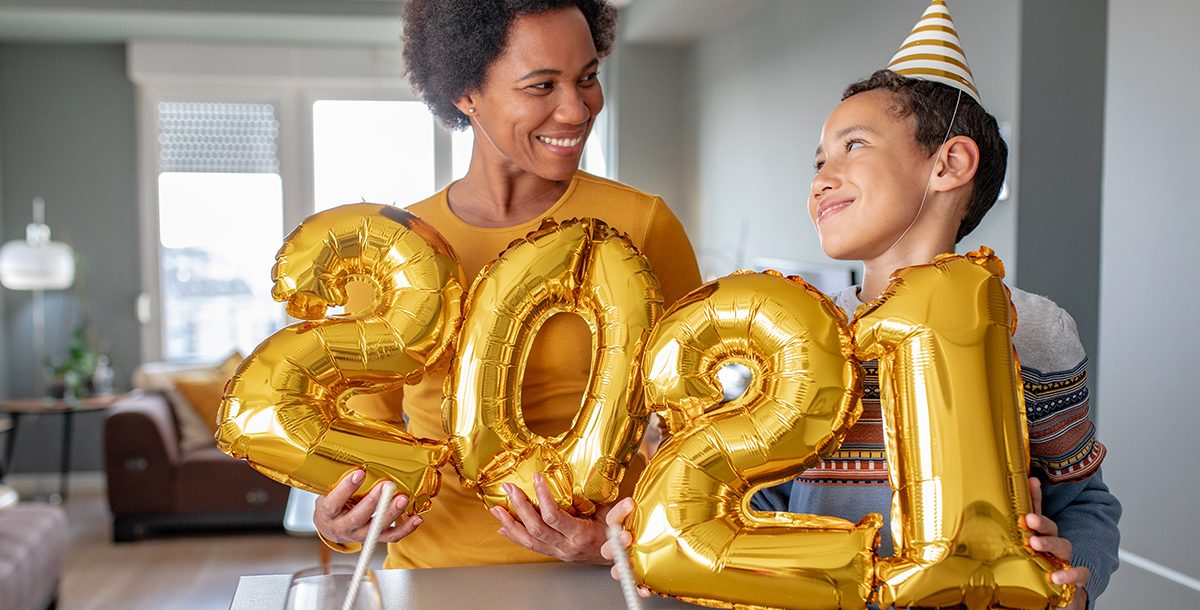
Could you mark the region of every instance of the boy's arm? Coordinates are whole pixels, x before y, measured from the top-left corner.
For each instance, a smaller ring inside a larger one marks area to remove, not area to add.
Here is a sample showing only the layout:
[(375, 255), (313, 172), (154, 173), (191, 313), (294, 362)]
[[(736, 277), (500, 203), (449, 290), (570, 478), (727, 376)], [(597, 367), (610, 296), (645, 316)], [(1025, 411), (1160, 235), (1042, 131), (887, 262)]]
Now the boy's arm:
[(1072, 543), (1072, 565), (1087, 567), (1092, 575), (1086, 587), (1089, 608), (1107, 585), (1110, 575), (1118, 568), (1119, 519), (1122, 507), (1101, 479), (1100, 466), (1107, 451), (1095, 437), (1095, 428), (1090, 417), (1090, 394), (1087, 381), (1087, 359), (1071, 316), (1048, 299), (1014, 289), (1012, 295), (1017, 311), (1017, 331), (1013, 339), (1020, 362), (1030, 439), (1031, 475), (1041, 479), (1043, 515), (1058, 525), (1058, 535)]
[(789, 502), (793, 481), (789, 481), (771, 487), (763, 488), (753, 495), (750, 502), (750, 508), (757, 511), (772, 512), (789, 512)]
[(1111, 575), (1119, 565), (1118, 555), (1119, 535), (1118, 523), (1122, 510), (1120, 503), (1109, 491), (1102, 479), (1099, 470), (1083, 481), (1043, 485), (1043, 514), (1058, 525), (1059, 535), (1072, 543), (1072, 565), (1087, 567), (1091, 573), (1091, 579), (1085, 587), (1088, 593), (1088, 607), (1092, 607), (1093, 600), (1104, 591)]

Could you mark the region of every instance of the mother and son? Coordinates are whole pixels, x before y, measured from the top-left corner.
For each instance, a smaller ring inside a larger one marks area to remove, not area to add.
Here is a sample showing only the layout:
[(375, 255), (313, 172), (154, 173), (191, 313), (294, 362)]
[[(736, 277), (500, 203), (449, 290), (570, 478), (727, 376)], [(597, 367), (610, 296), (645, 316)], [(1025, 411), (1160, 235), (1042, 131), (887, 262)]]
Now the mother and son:
[[(616, 10), (604, 0), (412, 0), (407, 4), (403, 42), (409, 80), (444, 126), (474, 131), (470, 169), (460, 181), (407, 208), (439, 230), (459, 255), (468, 278), (547, 218), (595, 217), (627, 234), (653, 266), (668, 305), (701, 284), (694, 253), (681, 224), (661, 198), (578, 170), (589, 132), (604, 103), (598, 71), (616, 36)], [(999, 195), (1008, 156), (995, 119), (982, 107), (943, 0), (935, 0), (888, 68), (850, 85), (825, 122), (815, 156), (815, 172), (807, 197), (808, 211), (825, 253), (834, 259), (863, 262), (863, 282), (832, 296), (848, 315), (883, 292), (893, 272), (948, 252), (977, 226)], [(1074, 567), (1051, 574), (1052, 581), (1082, 586), (1071, 607), (1089, 607), (1117, 566), (1119, 504), (1100, 478), (1104, 447), (1094, 439), (1085, 380), (1086, 358), (1071, 317), (1048, 299), (1013, 288), (1012, 297), (1020, 323), (1013, 340), (1021, 361), (1032, 457), (1030, 484), (1036, 510), (1025, 518), (1032, 548), (1067, 560)], [(403, 516), (409, 499), (401, 495), (391, 503), (382, 540), (388, 542), (387, 569), (549, 561), (609, 563), (615, 549), (605, 543), (605, 522), (621, 524), (634, 508), (629, 497), (584, 519), (560, 511), (539, 479), (537, 507), (518, 488), (506, 485), (512, 510), (481, 511), (476, 495), (448, 471), (434, 510), (423, 516)], [(835, 516), (855, 523), (868, 513), (890, 514), (891, 490), (887, 479), (876, 375), (866, 362), (864, 413), (851, 433), (856, 439), (853, 454), (831, 456), (793, 481), (759, 492), (752, 502), (753, 508)], [(590, 374), (591, 334), (576, 316), (555, 316), (544, 325), (527, 361), (522, 397), (524, 419), (531, 432), (553, 435), (569, 427)], [(364, 538), (380, 494), (378, 486), (357, 504), (348, 501), (365, 476), (355, 470), (318, 502), (314, 519), (322, 539), (335, 549), (353, 551)], [(394, 420), (402, 410), (411, 434), (440, 439), (443, 372), (433, 374), (391, 400)], [(644, 464), (633, 464), (626, 479), (626, 496)], [(890, 528), (884, 525), (880, 553), (891, 554)]]

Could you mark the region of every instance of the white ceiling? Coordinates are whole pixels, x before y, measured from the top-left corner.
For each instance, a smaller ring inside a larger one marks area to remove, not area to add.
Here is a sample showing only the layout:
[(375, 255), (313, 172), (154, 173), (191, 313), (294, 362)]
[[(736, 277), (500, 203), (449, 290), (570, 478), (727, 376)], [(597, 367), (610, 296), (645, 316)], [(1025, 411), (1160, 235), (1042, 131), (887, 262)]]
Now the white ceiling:
[[(405, 0), (0, 0), (0, 41), (39, 42), (120, 42), (137, 39), (163, 40), (354, 44), (397, 44), (401, 29), (400, 18)], [(737, 18), (761, 0), (614, 0), (622, 10), (622, 37), (632, 44), (683, 45)]]
[(621, 19), (621, 37), (627, 42), (634, 44), (667, 45), (686, 45), (710, 32), (729, 24), (758, 4), (761, 0), (631, 0), (630, 5), (623, 11)]
[(0, 41), (118, 42), (136, 39), (216, 41), (394, 44), (398, 41), (403, 0), (0, 0)]

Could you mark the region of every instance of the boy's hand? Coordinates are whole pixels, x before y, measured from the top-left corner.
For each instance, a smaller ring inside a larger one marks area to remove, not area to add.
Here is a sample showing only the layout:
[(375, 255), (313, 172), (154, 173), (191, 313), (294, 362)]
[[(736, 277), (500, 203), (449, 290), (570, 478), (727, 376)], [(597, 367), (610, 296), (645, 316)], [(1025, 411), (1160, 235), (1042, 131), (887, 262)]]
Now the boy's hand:
[[(622, 529), (619, 539), (620, 548), (616, 547), (612, 541), (606, 541), (601, 548), (601, 553), (604, 558), (610, 561), (614, 560), (617, 553), (625, 553), (632, 543), (632, 534), (623, 528), (625, 522), (636, 506), (632, 498), (627, 498), (617, 503), (609, 512), (606, 519), (607, 525), (618, 527)], [(651, 591), (643, 586), (638, 586), (638, 595), (644, 598), (651, 596)], [(619, 581), (620, 575), (615, 564), (610, 571), (612, 579)]]
[[(1033, 505), (1033, 512), (1026, 515), (1025, 524), (1037, 534), (1030, 539), (1030, 545), (1034, 550), (1048, 553), (1069, 562), (1072, 557), (1072, 545), (1069, 540), (1059, 537), (1056, 523), (1042, 515), (1042, 495), (1039, 479), (1031, 477), (1028, 481)], [(1090, 581), (1090, 571), (1087, 567), (1078, 566), (1054, 572), (1050, 576), (1051, 582), (1058, 584), (1076, 584), (1076, 593), (1071, 604), (1067, 606), (1067, 610), (1081, 610), (1087, 607), (1087, 591), (1082, 587)]]
[(601, 506), (591, 518), (577, 518), (560, 509), (541, 475), (535, 473), (534, 480), (539, 505), (535, 508), (526, 495), (519, 487), (507, 483), (503, 486), (515, 516), (502, 507), (494, 507), (489, 511), (502, 525), (499, 533), (514, 542), (530, 550), (568, 562), (609, 563), (601, 556), (600, 548), (606, 537), (604, 519), (612, 505)]

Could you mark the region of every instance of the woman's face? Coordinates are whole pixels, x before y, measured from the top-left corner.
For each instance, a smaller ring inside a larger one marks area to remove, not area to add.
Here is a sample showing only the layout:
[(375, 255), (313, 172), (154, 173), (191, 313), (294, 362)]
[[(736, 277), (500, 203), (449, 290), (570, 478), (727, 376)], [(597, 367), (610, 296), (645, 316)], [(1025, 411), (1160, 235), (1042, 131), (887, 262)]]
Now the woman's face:
[(484, 84), (479, 90), (459, 100), (459, 109), (465, 112), (472, 108), (473, 127), (476, 132), (475, 145), (488, 158), (499, 158), (502, 163), (549, 180), (559, 181), (569, 179), (577, 169), (594, 118), (603, 108), (603, 95), (598, 77), (599, 60), (586, 19), (576, 7), (570, 7), (517, 18), (512, 24), (506, 49), (488, 68)]

